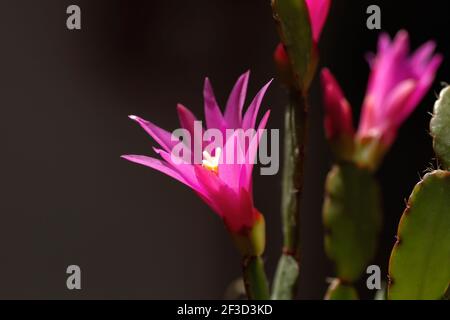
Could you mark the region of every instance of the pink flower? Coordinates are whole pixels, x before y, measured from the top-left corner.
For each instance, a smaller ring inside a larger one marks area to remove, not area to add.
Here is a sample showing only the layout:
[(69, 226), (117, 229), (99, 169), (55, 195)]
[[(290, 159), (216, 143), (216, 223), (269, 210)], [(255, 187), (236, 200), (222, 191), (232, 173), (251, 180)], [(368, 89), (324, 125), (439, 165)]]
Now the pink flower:
[(441, 55), (433, 55), (435, 43), (431, 41), (424, 44), (414, 53), (409, 57), (409, 39), (407, 31), (400, 31), (392, 42), (387, 34), (380, 35), (377, 55), (369, 57), (369, 61), (372, 71), (370, 76), (362, 113), (359, 129), (357, 135), (359, 139), (374, 138), (381, 139), (384, 145), (388, 146), (392, 144), (401, 125), (417, 106), (431, 86), (438, 68), (443, 60)]
[[(362, 149), (366, 148), (373, 148), (371, 152), (363, 152), (369, 161), (375, 160), (372, 157), (379, 158), (393, 143), (397, 135), (398, 130), (407, 117), (412, 113), (431, 86), (438, 68), (442, 61), (442, 56), (438, 54), (434, 55), (435, 43), (431, 41), (424, 44), (413, 54), (409, 56), (409, 39), (407, 31), (400, 31), (392, 42), (386, 34), (379, 36), (378, 53), (369, 57), (369, 63), (371, 67), (371, 72), (365, 99), (363, 105), (359, 128), (356, 134), (356, 141)], [(325, 127), (328, 139), (341, 135), (347, 135), (352, 133), (350, 108), (337, 82), (328, 70), (323, 70), (322, 75), (326, 116), (325, 117)]]
[[(122, 157), (128, 160), (158, 170), (193, 189), (205, 203), (209, 205), (223, 220), (229, 231), (235, 234), (246, 235), (262, 217), (259, 211), (255, 208), (252, 193), (252, 177), (253, 161), (246, 161), (242, 164), (231, 163), (224, 161), (224, 154), (230, 143), (237, 143), (237, 152), (241, 152), (245, 159), (254, 159), (259, 143), (260, 134), (254, 134), (251, 143), (241, 144), (234, 136), (225, 140), (223, 148), (210, 153), (206, 151), (204, 142), (194, 132), (194, 123), (196, 119), (190, 110), (179, 104), (177, 110), (181, 126), (190, 132), (194, 140), (192, 146), (196, 145), (203, 149), (203, 164), (196, 164), (175, 158), (172, 150), (180, 141), (175, 140), (170, 133), (158, 127), (152, 123), (135, 116), (130, 116), (161, 146), (154, 149), (161, 159), (138, 155), (126, 155)], [(261, 102), (270, 82), (262, 88), (251, 103), (243, 116), (242, 115), (250, 72), (246, 72), (237, 81), (229, 97), (224, 113), (221, 112), (215, 98), (210, 82), (206, 79), (204, 85), (204, 109), (207, 129), (215, 128), (223, 132), (228, 129), (254, 129)], [(267, 111), (258, 125), (258, 133), (265, 128), (270, 112)]]

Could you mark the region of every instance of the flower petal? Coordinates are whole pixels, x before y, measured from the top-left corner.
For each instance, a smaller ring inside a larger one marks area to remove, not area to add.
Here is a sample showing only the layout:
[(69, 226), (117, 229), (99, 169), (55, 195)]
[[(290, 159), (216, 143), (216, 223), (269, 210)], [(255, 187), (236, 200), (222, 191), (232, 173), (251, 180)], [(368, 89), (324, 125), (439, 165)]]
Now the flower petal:
[(241, 127), (242, 117), (242, 111), (245, 100), (247, 89), (250, 72), (248, 71), (240, 76), (233, 89), (228, 99), (225, 111), (224, 117), (226, 124), (227, 128), (237, 128)]
[(165, 150), (169, 152), (179, 141), (172, 141), (172, 134), (159, 127), (148, 121), (134, 115), (130, 115), (129, 118), (137, 122), (155, 141)]
[(433, 41), (429, 41), (425, 43), (418, 49), (416, 51), (411, 58), (411, 65), (412, 67), (420, 70), (420, 71), (424, 71), (422, 69), (427, 65), (436, 47), (436, 43)]
[(270, 115), (270, 109), (264, 115), (258, 126), (256, 134), (251, 142), (247, 151), (246, 158), (246, 163), (240, 178), (240, 186), (244, 188), (252, 194), (252, 176), (254, 164), (256, 158), (257, 152), (262, 134), (262, 133), (266, 126)]
[(246, 142), (241, 140), (245, 139), (241, 134), (242, 130), (236, 130), (232, 136), (227, 139), (223, 148), (219, 162), (218, 174), (221, 180), (233, 190), (238, 191), (240, 186), (239, 187), (240, 177), (240, 173), (245, 161), (245, 146), (241, 144)]
[(406, 109), (405, 106), (413, 93), (416, 89), (417, 85), (416, 81), (412, 79), (408, 79), (403, 81), (397, 85), (397, 87), (392, 90), (386, 100), (387, 110), (384, 120), (379, 124), (387, 123), (391, 123), (394, 127), (398, 128), (409, 115), (413, 109)]
[(241, 189), (236, 192), (227, 185), (223, 183), (219, 177), (210, 171), (196, 165), (195, 170), (198, 180), (203, 186), (208, 198), (213, 200), (210, 205), (221, 216), (228, 228), (233, 232), (238, 232), (245, 228), (250, 228), (253, 226), (254, 218), (253, 200), (250, 194), (246, 190)]
[(401, 115), (403, 122), (406, 118), (419, 103), (430, 88), (435, 78), (438, 69), (442, 63), (443, 59), (442, 55), (436, 54), (431, 60), (423, 69), (419, 78), (417, 86), (415, 90), (405, 106), (405, 110), (406, 116)]
[(271, 83), (272, 83), (273, 79), (272, 79), (264, 86), (262, 88), (257, 94), (251, 103), (249, 107), (244, 116), (242, 124), (243, 129), (246, 130), (252, 128), (254, 128), (256, 124), (256, 121), (260, 106), (266, 92)]
[(188, 182), (190, 186), (198, 191), (203, 191), (201, 190), (197, 190), (199, 185), (194, 170), (194, 165), (187, 163), (182, 159), (177, 157), (173, 153), (169, 153), (165, 151), (160, 149), (154, 148), (154, 151), (158, 154), (167, 162), (168, 166), (176, 172), (184, 179)]
[(191, 135), (191, 137), (194, 137), (194, 123), (196, 120), (196, 118), (190, 110), (183, 105), (181, 104), (177, 104), (177, 111), (180, 123), (182, 127), (183, 128), (189, 131)]
[(323, 90), (325, 111), (325, 119), (324, 119), (326, 135), (328, 139), (333, 139), (338, 138), (344, 135), (353, 136), (354, 130), (352, 120), (352, 114), (350, 105), (346, 99), (337, 81), (328, 69), (323, 69), (321, 76)]
[[(203, 142), (202, 138), (203, 132), (200, 132), (196, 134), (195, 129), (195, 123), (197, 120), (196, 118), (190, 110), (181, 104), (177, 104), (177, 111), (180, 123), (183, 128), (187, 130), (190, 134), (190, 145), (192, 153), (191, 162), (193, 162), (197, 159), (194, 159), (194, 154), (195, 150), (199, 150), (199, 151), (203, 150)], [(198, 125), (201, 123), (199, 121)]]
[(152, 168), (165, 174), (179, 181), (188, 186), (191, 185), (181, 176), (176, 171), (171, 168), (164, 162), (154, 158), (141, 155), (123, 155), (122, 158), (132, 162), (146, 166)]
[(214, 95), (213, 89), (210, 82), (208, 78), (206, 78), (204, 84), (204, 88), (203, 92), (204, 98), (204, 109), (207, 128), (217, 128), (215, 129), (223, 130), (225, 126), (225, 121), (223, 117)]

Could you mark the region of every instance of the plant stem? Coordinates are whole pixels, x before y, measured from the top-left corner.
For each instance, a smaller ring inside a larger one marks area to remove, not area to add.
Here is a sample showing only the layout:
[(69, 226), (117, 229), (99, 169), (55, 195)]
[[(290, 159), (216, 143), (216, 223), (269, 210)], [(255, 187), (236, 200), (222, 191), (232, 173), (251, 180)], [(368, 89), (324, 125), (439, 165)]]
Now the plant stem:
[(269, 288), (266, 276), (264, 269), (264, 264), (263, 259), (259, 256), (252, 256), (250, 257), (244, 257), (243, 262), (243, 275), (245, 287), (247, 294), (249, 300), (268, 300), (270, 297)]
[(282, 187), (282, 203), (281, 207), (283, 230), (283, 255), (280, 260), (277, 269), (274, 281), (274, 286), (273, 299), (292, 299), (296, 294), (298, 283), (298, 274), (300, 262), (300, 202), (303, 189), (303, 175), (304, 153), (306, 141), (307, 127), (307, 107), (306, 98), (301, 90), (293, 88), (290, 91), (290, 102), (286, 110), (285, 121), (284, 163)]

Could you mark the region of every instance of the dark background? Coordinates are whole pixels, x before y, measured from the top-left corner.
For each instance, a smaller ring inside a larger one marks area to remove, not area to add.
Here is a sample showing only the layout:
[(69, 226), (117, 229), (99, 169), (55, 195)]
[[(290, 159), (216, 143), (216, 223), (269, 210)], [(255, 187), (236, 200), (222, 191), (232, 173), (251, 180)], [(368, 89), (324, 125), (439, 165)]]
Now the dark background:
[[(0, 128), (1, 144), (0, 171), (0, 298), (111, 298), (115, 299), (190, 298), (222, 298), (227, 285), (240, 275), (239, 257), (229, 240), (221, 222), (193, 192), (158, 172), (120, 160), (119, 156), (125, 153), (150, 154), (153, 143), (144, 132), (126, 117), (130, 114), (138, 114), (168, 129), (177, 128), (175, 105), (181, 102), (193, 109), (198, 116), (203, 116), (202, 84), (205, 76), (211, 77), (219, 102), (223, 105), (236, 77), (251, 68), (250, 95), (254, 95), (263, 84), (275, 75), (271, 54), (278, 40), (268, 1), (207, 0), (187, 1), (74, 0), (8, 1), (0, 2)], [(392, 35), (402, 27), (410, 31), (414, 48), (430, 38), (437, 40), (439, 51), (450, 56), (448, 10), (444, 1), (340, 1), (334, 1), (321, 44), (322, 64), (330, 67), (338, 78), (358, 115), (369, 71), (363, 54), (374, 49), (379, 32), (366, 29), (366, 8), (370, 3), (382, 6), (382, 28)], [(427, 133), (429, 116), (440, 81), (448, 80), (449, 65), (446, 59), (431, 92), (405, 125), (379, 173), (384, 195), (385, 225), (376, 262), (385, 274), (398, 220), (404, 207), (404, 200), (432, 160), (431, 142)], [(324, 179), (332, 161), (323, 135), (321, 99), (316, 80), (311, 99), (311, 121), (302, 222), (303, 258), (299, 298), (321, 299), (327, 286), (325, 278), (333, 275), (333, 270), (323, 251), (321, 212)], [(255, 175), (255, 204), (266, 215), (268, 238), (266, 261), (268, 274), (272, 277), (281, 246), (279, 214), (280, 176), (262, 177)], [(276, 80), (267, 94), (263, 107), (273, 109), (268, 128), (281, 128), (286, 95)], [(82, 291), (73, 292), (66, 289), (66, 267), (75, 263), (82, 268)], [(66, 30), (66, 7), (75, 3), (82, 8), (82, 31)], [(372, 296), (363, 290), (363, 297)]]

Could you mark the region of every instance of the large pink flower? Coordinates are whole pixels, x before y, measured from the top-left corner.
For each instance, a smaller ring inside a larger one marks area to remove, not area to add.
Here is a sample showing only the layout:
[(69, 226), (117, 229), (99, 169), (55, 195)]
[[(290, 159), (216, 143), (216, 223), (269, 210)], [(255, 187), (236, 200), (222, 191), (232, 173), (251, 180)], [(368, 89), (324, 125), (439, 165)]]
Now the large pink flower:
[[(387, 34), (382, 34), (379, 39), (378, 54), (368, 56), (371, 69), (368, 86), (362, 109), (362, 113), (359, 128), (356, 134), (356, 141), (361, 145), (374, 143), (381, 152), (386, 151), (393, 143), (397, 135), (398, 130), (407, 117), (412, 113), (431, 86), (438, 68), (442, 61), (442, 56), (438, 54), (434, 55), (435, 43), (431, 41), (424, 44), (413, 54), (409, 56), (409, 40), (407, 31), (400, 31), (392, 42)], [(340, 135), (347, 135), (352, 132), (352, 120), (348, 104), (337, 82), (328, 70), (323, 70), (322, 75), (326, 116), (325, 125), (328, 137)]]
[[(202, 139), (194, 134), (194, 126), (195, 116), (185, 106), (179, 105), (177, 109), (181, 126), (192, 134), (192, 153), (195, 145), (200, 146), (204, 153), (203, 165), (189, 162), (176, 157), (171, 150), (181, 142), (173, 139), (172, 134), (158, 127), (152, 123), (135, 116), (130, 116), (161, 146), (154, 149), (161, 159), (138, 155), (126, 155), (122, 157), (127, 160), (153, 168), (183, 183), (195, 191), (223, 220), (228, 229), (234, 233), (244, 234), (249, 231), (262, 216), (254, 206), (252, 194), (252, 178), (253, 160), (257, 151), (261, 131), (265, 128), (270, 112), (266, 112), (259, 124), (257, 130), (250, 143), (241, 143), (242, 141), (234, 136), (225, 139), (223, 149), (209, 154), (205, 149), (205, 144)], [(228, 129), (254, 129), (261, 102), (270, 82), (261, 89), (249, 106), (244, 115), (242, 115), (249, 77), (249, 71), (238, 79), (229, 97), (224, 113), (222, 114), (216, 100), (209, 80), (205, 79), (204, 90), (204, 106), (206, 125), (207, 129), (217, 129), (224, 133)], [(231, 163), (224, 161), (225, 153), (232, 142), (235, 151), (243, 156), (248, 161)]]

